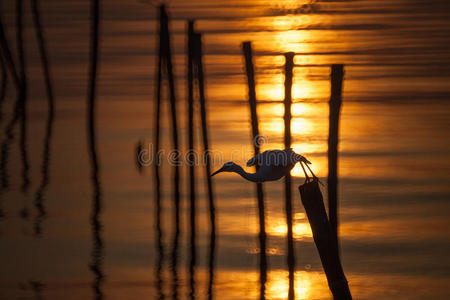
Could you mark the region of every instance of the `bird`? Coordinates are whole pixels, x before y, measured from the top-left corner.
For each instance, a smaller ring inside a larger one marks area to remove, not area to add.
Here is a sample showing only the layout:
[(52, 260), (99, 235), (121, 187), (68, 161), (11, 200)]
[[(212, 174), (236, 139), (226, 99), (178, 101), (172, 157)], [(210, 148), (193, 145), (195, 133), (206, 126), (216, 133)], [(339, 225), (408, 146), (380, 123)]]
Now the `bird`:
[(303, 165), (304, 163), (311, 173), (314, 179), (318, 179), (309, 167), (310, 161), (303, 156), (294, 152), (292, 148), (282, 150), (268, 150), (256, 155), (247, 161), (247, 166), (258, 166), (256, 173), (248, 173), (239, 165), (231, 161), (226, 163), (218, 170), (214, 172), (211, 176), (214, 176), (219, 173), (224, 172), (233, 172), (238, 174), (245, 179), (249, 181), (256, 182), (275, 181), (290, 173), (291, 169), (295, 166), (296, 163), (300, 163), (307, 179), (309, 178)]

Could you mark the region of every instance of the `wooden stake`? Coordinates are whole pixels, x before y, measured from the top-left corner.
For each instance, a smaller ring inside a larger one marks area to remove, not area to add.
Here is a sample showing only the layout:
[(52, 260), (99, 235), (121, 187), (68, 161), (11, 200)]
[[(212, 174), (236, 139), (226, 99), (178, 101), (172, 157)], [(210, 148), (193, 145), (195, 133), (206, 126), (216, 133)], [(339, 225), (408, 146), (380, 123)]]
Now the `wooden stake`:
[(352, 299), (349, 287), (344, 273), (341, 264), (335, 241), (335, 237), (327, 217), (322, 195), (317, 180), (313, 180), (300, 186), (299, 187), (300, 196), (312, 230), (313, 238), (319, 253), (320, 257), (328, 282), (329, 287), (335, 300), (350, 300)]
[(343, 65), (332, 65), (331, 78), (331, 95), (329, 103), (330, 110), (329, 113), (329, 128), (328, 151), (328, 193), (329, 215), (332, 232), (334, 232), (336, 247), (339, 252), (338, 219), (338, 203), (337, 194), (338, 176), (337, 172), (338, 168), (338, 142), (339, 122), (339, 118), (342, 99), (341, 97), (342, 91), (342, 84), (344, 71), (343, 70)]
[(212, 300), (213, 293), (212, 289), (214, 280), (215, 248), (216, 227), (215, 222), (215, 208), (213, 187), (211, 175), (211, 161), (209, 151), (207, 115), (205, 89), (203, 63), (202, 57), (203, 59), (202, 39), (201, 34), (197, 33), (193, 34), (194, 44), (194, 55), (197, 74), (197, 78), (199, 94), (202, 134), (205, 168), (205, 175), (207, 182), (207, 187), (209, 204), (210, 220), (211, 228), (210, 237), (209, 260), (209, 271), (208, 294), (208, 298)]
[[(254, 148), (254, 155), (258, 155), (260, 152), (260, 138), (258, 124), (258, 119), (256, 105), (256, 95), (255, 88), (254, 69), (253, 64), (251, 42), (243, 42), (243, 50), (245, 59), (248, 84), (249, 103), (251, 116), (252, 133)], [(267, 268), (266, 245), (265, 218), (265, 211), (263, 187), (262, 183), (256, 183), (257, 196), (258, 202), (259, 224), (259, 233), (260, 255), (260, 299), (265, 299), (265, 284), (267, 280)], [(259, 165), (256, 165), (256, 169), (258, 169)]]
[(91, 165), (91, 176), (94, 191), (91, 216), (91, 223), (93, 238), (92, 261), (90, 265), (90, 269), (94, 273), (95, 277), (92, 287), (96, 299), (103, 299), (102, 287), (103, 277), (102, 267), (103, 243), (101, 232), (102, 225), (100, 220), (101, 208), (101, 190), (99, 176), (99, 167), (96, 144), (96, 127), (95, 129), (97, 80), (99, 55), (99, 34), (100, 12), (100, 0), (91, 0), (91, 40), (88, 97), (88, 142)]
[(189, 272), (190, 276), (189, 280), (190, 284), (190, 289), (189, 294), (191, 299), (195, 298), (195, 277), (196, 255), (196, 202), (195, 179), (195, 171), (194, 138), (194, 81), (195, 53), (194, 22), (191, 20), (188, 24), (188, 95), (188, 116), (189, 162), (189, 168), (190, 198), (190, 255)]
[[(288, 254), (287, 261), (289, 272), (289, 286), (288, 299), (290, 300), (295, 298), (294, 282), (295, 262), (293, 234), (292, 208), (291, 183), (291, 176), (289, 172), (285, 177), (285, 207), (287, 226), (287, 244)], [(293, 62), (294, 55), (293, 51), (285, 54), (285, 80), (284, 119), (284, 141), (285, 149), (291, 148), (291, 114), (292, 92), (293, 72), (294, 60)]]

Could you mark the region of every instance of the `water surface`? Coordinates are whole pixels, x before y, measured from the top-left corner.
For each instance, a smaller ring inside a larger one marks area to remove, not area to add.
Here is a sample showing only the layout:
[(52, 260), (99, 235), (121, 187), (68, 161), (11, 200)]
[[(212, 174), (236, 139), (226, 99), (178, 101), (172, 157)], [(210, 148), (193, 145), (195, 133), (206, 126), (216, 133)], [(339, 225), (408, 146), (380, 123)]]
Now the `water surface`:
[[(346, 64), (340, 136), (339, 187), (343, 264), (354, 299), (447, 299), (450, 279), (450, 218), (450, 157), (449, 150), (450, 76), (449, 5), (444, 1), (389, 1), (385, 0), (333, 1), (316, 1), (313, 6), (303, 6), (303, 1), (198, 1), (168, 1), (171, 19), (181, 141), (185, 150), (187, 144), (185, 31), (187, 20), (195, 17), (197, 30), (203, 33), (211, 150), (223, 153), (224, 159), (244, 163), (252, 154), (250, 119), (241, 43), (251, 39), (255, 57), (258, 107), (261, 133), (268, 138), (262, 149), (281, 149), (283, 141), (284, 52), (295, 51), (292, 121), (293, 148), (313, 161), (312, 169), (325, 181), (327, 173), (328, 102), (330, 63)], [(28, 3), (25, 12), (25, 36), (30, 85), (28, 126), (31, 186), (26, 194), (21, 191), (21, 164), (17, 138), (11, 146), (6, 173), (11, 187), (2, 191), (0, 204), (4, 214), (0, 221), (1, 257), (0, 298), (84, 299), (95, 296), (96, 290), (109, 299), (189, 298), (189, 216), (187, 167), (182, 167), (181, 234), (179, 238), (177, 267), (174, 273), (171, 257), (174, 236), (171, 170), (167, 164), (163, 167), (162, 228), (162, 254), (156, 244), (153, 172), (149, 166), (140, 175), (135, 166), (135, 144), (142, 137), (151, 148), (154, 119), (154, 94), (157, 29), (156, 8), (148, 3), (136, 1), (104, 1), (102, 11), (102, 33), (97, 122), (102, 211), (100, 215), (102, 249), (97, 253), (91, 222), (93, 191), (87, 147), (86, 119), (87, 68), (89, 44), (89, 1), (51, 1), (41, 3), (54, 80), (56, 108), (49, 174), (50, 182), (41, 201), (47, 215), (40, 217), (36, 194), (40, 181), (47, 109), (39, 58)], [(259, 297), (258, 218), (254, 186), (231, 173), (214, 177), (217, 212), (217, 238), (213, 293), (215, 299), (255, 299)], [(293, 173), (294, 238), (297, 263), (294, 283), (296, 299), (331, 299), (326, 280), (297, 189), (303, 180), (301, 169), (295, 167)], [(283, 182), (265, 183), (269, 265), (265, 299), (287, 299), (289, 286), (286, 259), (286, 221), (284, 211)], [(199, 179), (197, 251), (194, 286), (196, 299), (206, 299), (208, 287), (209, 216), (204, 184)], [(3, 16), (11, 43), (14, 38), (14, 3), (3, 3)], [(164, 148), (170, 150), (169, 104), (165, 100), (162, 135)], [(2, 133), (12, 114), (13, 92), (10, 88), (3, 108)], [(91, 266), (94, 262), (104, 277), (98, 282)], [(31, 212), (28, 218), (21, 217), (20, 212), (25, 207)], [(198, 177), (204, 178), (203, 169), (197, 168)]]

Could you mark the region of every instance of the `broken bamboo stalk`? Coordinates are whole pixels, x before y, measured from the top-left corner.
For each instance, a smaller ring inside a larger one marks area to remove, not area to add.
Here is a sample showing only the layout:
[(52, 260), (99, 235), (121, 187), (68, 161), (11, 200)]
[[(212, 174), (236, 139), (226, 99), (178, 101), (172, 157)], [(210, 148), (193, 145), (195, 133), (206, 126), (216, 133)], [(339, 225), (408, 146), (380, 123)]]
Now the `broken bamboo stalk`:
[(338, 228), (339, 224), (338, 219), (338, 201), (337, 196), (338, 174), (337, 175), (338, 167), (338, 143), (339, 121), (340, 111), (342, 100), (341, 93), (342, 95), (342, 84), (344, 71), (343, 70), (343, 65), (339, 64), (333, 64), (331, 72), (331, 95), (329, 103), (329, 127), (328, 150), (328, 194), (329, 216), (331, 229), (335, 237), (336, 248), (339, 252), (339, 243)]
[(300, 196), (311, 227), (315, 244), (318, 250), (319, 254), (327, 279), (329, 287), (335, 300), (351, 300), (352, 298), (346, 277), (343, 270), (335, 241), (335, 237), (326, 213), (322, 195), (317, 180), (313, 180), (307, 182), (299, 187)]

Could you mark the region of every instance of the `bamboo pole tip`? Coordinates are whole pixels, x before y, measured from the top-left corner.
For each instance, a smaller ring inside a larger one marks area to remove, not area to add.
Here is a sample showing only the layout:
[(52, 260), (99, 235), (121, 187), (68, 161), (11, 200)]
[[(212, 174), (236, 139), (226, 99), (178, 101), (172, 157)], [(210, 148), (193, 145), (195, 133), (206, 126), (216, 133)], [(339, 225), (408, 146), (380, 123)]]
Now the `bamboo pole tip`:
[(344, 73), (344, 65), (342, 64), (332, 64), (331, 69), (331, 76), (342, 76)]
[(242, 41), (242, 46), (244, 50), (249, 51), (251, 51), (251, 41), (244, 41), (243, 43)]
[(188, 28), (190, 32), (193, 32), (194, 30), (195, 20), (193, 19), (189, 19), (188, 22)]
[(295, 53), (293, 52), (286, 52), (288, 53), (284, 53), (284, 55), (287, 60), (290, 59), (288, 60), (293, 60), (293, 59), (295, 55)]
[(160, 14), (165, 17), (167, 17), (166, 6), (164, 3), (159, 6)]

